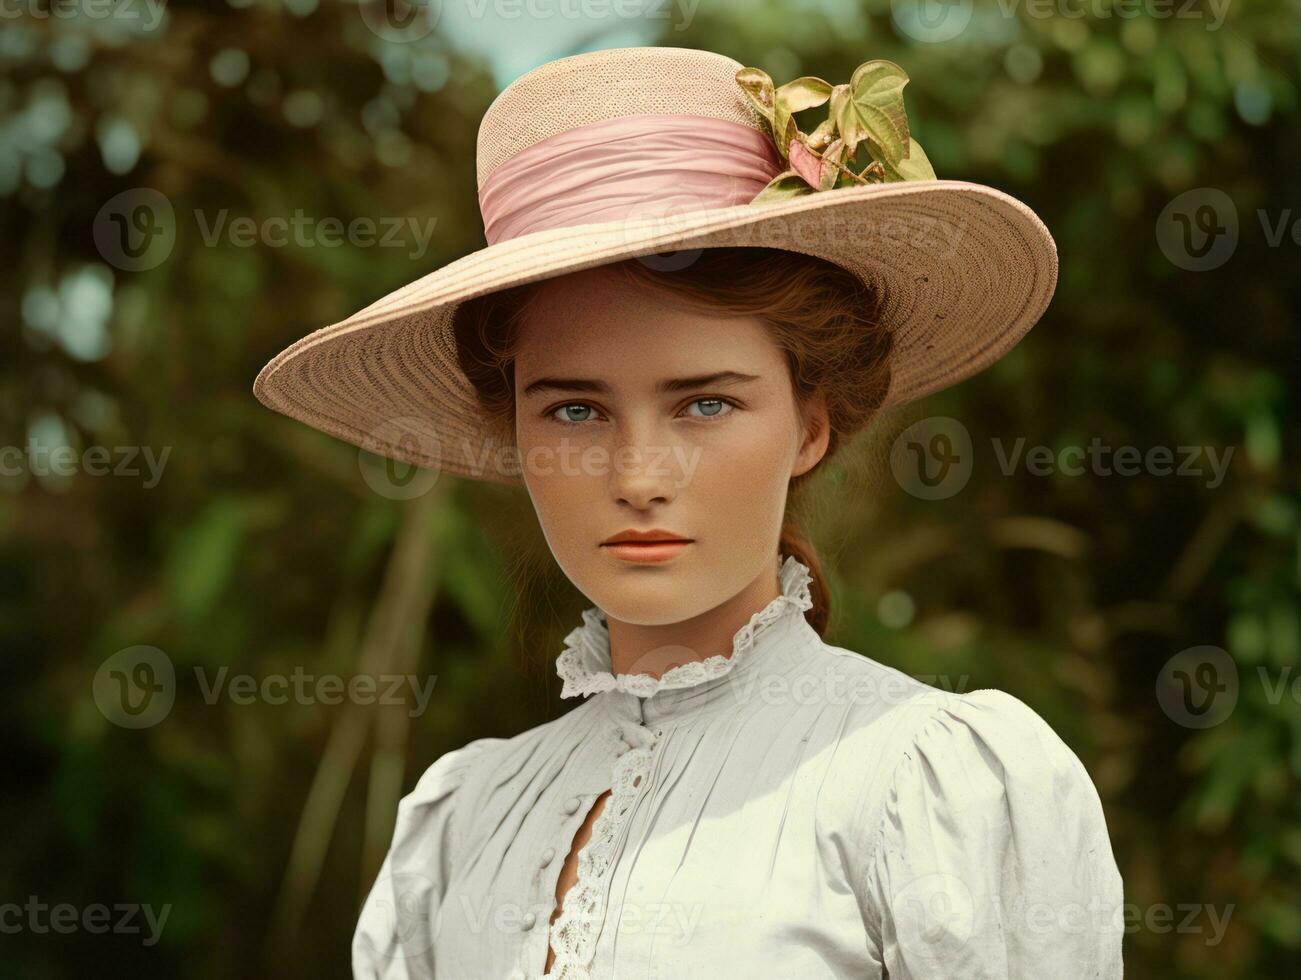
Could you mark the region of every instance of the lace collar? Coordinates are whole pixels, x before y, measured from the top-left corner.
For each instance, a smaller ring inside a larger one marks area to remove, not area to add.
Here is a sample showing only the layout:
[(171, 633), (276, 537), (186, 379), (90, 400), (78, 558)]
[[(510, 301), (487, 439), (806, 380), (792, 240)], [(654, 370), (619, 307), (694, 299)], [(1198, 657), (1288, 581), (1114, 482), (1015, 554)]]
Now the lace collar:
[(813, 605), (810, 591), (811, 575), (808, 567), (793, 556), (787, 556), (779, 569), (780, 586), (783, 594), (752, 615), (748, 623), (734, 634), (731, 657), (718, 655), (672, 667), (657, 678), (647, 674), (611, 674), (608, 628), (601, 610), (595, 606), (582, 612), (583, 624), (572, 631), (565, 639), (565, 647), (556, 662), (557, 673), (563, 681), (562, 698), (593, 694), (615, 689), (643, 697), (649, 697), (658, 691), (689, 687), (725, 674), (752, 649), (757, 636), (768, 626), (789, 612), (802, 613)]

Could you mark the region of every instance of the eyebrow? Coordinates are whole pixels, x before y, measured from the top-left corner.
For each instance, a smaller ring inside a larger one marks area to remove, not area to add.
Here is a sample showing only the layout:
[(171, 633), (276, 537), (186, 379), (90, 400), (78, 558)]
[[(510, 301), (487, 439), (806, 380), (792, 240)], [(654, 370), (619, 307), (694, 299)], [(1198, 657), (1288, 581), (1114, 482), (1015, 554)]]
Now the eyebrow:
[[(710, 386), (723, 386), (736, 385), (759, 380), (758, 376), (732, 371), (724, 371), (706, 375), (662, 380), (656, 384), (656, 392), (668, 393)], [(524, 397), (546, 390), (611, 394), (611, 389), (606, 383), (594, 379), (543, 377), (528, 384), (523, 390)]]

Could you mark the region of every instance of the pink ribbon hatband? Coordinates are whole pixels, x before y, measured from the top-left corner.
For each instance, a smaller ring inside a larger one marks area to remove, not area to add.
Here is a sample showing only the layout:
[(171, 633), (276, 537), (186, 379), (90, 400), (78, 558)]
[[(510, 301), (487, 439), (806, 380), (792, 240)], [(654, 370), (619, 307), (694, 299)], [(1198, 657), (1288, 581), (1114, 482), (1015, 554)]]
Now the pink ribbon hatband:
[(542, 140), (523, 150), (496, 168), (480, 188), (479, 199), (488, 245), (538, 231), (589, 223), (662, 216), (747, 203), (782, 169), (782, 161), (770, 136), (738, 122), (689, 114), (637, 114), (590, 123)]

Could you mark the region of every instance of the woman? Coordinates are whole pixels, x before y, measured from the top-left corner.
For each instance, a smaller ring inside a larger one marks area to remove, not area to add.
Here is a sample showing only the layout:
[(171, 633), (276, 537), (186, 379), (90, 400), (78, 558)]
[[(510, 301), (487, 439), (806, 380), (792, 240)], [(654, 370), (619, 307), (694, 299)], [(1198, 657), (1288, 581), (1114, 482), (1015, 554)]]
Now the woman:
[[(929, 179), (890, 153), (888, 132), (864, 136), (875, 164), (842, 183), (845, 141), (889, 78), (865, 64), (839, 96), (806, 78), (774, 91), (729, 58), (680, 49), (621, 49), (552, 62), (514, 82), (491, 106), (479, 134), (480, 200), (490, 246), (295, 344), (263, 370), (255, 390), (269, 405), (372, 449), (477, 478), (523, 482), (555, 558), (592, 605), (556, 660), (564, 697), (587, 697), (563, 717), (511, 738), (482, 738), (437, 759), (400, 806), (391, 849), (360, 916), (352, 953), (357, 977), (1119, 977), (1122, 891), (1097, 794), (1079, 761), (1031, 709), (1002, 692), (944, 693), (823, 639), (830, 608), (817, 557), (787, 517), (790, 496), (882, 408), (913, 399), (984, 368), (1040, 316), (1056, 277), (1051, 238), (1025, 207), (986, 187)], [(823, 93), (836, 125), (806, 136), (788, 122), (790, 111), (815, 106)]]

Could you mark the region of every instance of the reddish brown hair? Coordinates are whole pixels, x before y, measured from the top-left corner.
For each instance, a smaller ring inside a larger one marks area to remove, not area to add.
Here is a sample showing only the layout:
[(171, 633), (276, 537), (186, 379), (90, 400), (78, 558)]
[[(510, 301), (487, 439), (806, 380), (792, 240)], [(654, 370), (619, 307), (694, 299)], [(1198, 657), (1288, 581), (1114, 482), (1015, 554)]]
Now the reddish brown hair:
[[(716, 314), (758, 317), (768, 327), (775, 342), (786, 354), (796, 400), (803, 410), (814, 392), (824, 393), (830, 425), (828, 450), (818, 465), (790, 481), (788, 505), (779, 541), (779, 554), (794, 556), (811, 569), (813, 606), (805, 617), (822, 636), (830, 619), (829, 593), (816, 550), (804, 534), (792, 512), (799, 491), (848, 438), (865, 427), (885, 398), (890, 380), (891, 334), (878, 323), (878, 296), (850, 272), (822, 259), (768, 247), (707, 248), (685, 264), (650, 257), (626, 260), (608, 267), (640, 284), (665, 289), (679, 301)], [(478, 399), (508, 445), (514, 440), (514, 352), (521, 315), (535, 292), (535, 284), (526, 284), (463, 303), (458, 309), (454, 323), (460, 365), (477, 392)]]

